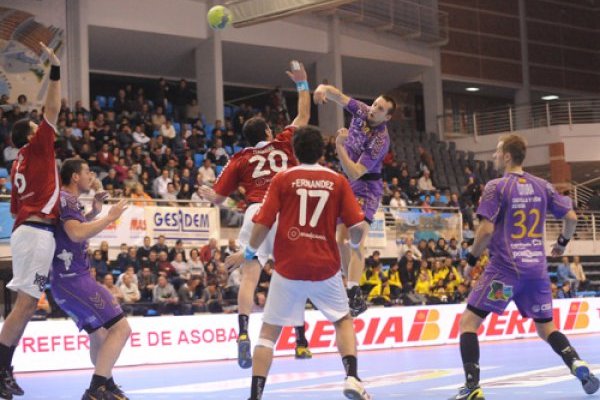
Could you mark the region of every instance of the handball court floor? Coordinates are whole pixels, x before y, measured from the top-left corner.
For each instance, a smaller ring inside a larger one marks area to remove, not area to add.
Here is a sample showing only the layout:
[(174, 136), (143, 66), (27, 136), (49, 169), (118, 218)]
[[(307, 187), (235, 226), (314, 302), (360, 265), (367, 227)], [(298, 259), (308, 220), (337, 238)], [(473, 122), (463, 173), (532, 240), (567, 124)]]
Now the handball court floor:
[[(482, 382), (487, 399), (536, 400), (561, 400), (600, 399), (600, 393), (590, 396), (584, 393), (579, 382), (570, 375), (560, 359), (547, 344), (538, 339), (525, 339), (481, 344)], [(437, 346), (422, 348), (359, 352), (359, 373), (374, 399), (446, 399), (455, 394), (463, 379), (458, 346)], [(249, 394), (250, 370), (240, 370), (235, 361), (195, 363), (117, 368), (114, 375), (116, 380), (123, 388), (131, 399), (229, 399), (246, 400)], [(344, 399), (340, 389), (344, 374), (338, 355), (314, 355), (312, 360), (295, 360), (290, 357), (275, 359), (263, 399)], [(78, 400), (89, 383), (90, 370), (63, 372), (29, 373), (18, 374), (18, 380), (27, 393), (22, 399)], [(581, 356), (589, 362), (596, 374), (600, 374), (600, 334), (572, 336), (571, 340)]]

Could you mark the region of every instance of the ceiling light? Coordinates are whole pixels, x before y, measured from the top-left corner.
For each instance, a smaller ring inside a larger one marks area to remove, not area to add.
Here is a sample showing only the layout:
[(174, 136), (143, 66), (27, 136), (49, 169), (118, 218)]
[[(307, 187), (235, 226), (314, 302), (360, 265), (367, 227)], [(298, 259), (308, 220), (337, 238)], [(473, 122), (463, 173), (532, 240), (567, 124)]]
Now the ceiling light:
[(479, 88), (475, 87), (467, 87), (465, 90), (469, 92), (476, 92), (480, 90)]
[(556, 100), (559, 99), (559, 96), (555, 95), (548, 95), (540, 97), (542, 98), (540, 99), (548, 101), (552, 100)]

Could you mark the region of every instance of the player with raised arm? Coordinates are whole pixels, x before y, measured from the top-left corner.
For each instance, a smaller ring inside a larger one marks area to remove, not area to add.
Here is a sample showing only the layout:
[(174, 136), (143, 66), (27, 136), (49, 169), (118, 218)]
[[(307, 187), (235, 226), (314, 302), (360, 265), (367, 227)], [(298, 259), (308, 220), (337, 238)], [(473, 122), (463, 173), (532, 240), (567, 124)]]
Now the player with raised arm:
[[(253, 117), (243, 125), (243, 135), (250, 146), (235, 154), (230, 160), (218, 178), (213, 188), (203, 187), (200, 192), (204, 198), (215, 204), (222, 204), (228, 195), (241, 186), (245, 189), (246, 199), (249, 205), (245, 213), (244, 221), (237, 240), (242, 247), (247, 245), (253, 227), (252, 218), (260, 207), (266, 192), (275, 174), (298, 164), (293, 153), (291, 140), (297, 127), (306, 125), (310, 118), (311, 101), (306, 72), (302, 63), (295, 61), (291, 61), (291, 70), (286, 73), (296, 84), (298, 92), (298, 114), (291, 124), (275, 138), (267, 122), (263, 118)], [(258, 251), (257, 258), (244, 263), (242, 267), (242, 277), (238, 297), (239, 332), (238, 347), (238, 362), (241, 368), (250, 368), (252, 364), (251, 345), (248, 334), (249, 316), (253, 305), (255, 291), (260, 277), (261, 265), (265, 264), (272, 252), (274, 236), (274, 230)], [(297, 344), (296, 349), (296, 358), (311, 358), (303, 326), (296, 327)]]
[(522, 316), (534, 320), (538, 334), (563, 360), (570, 370), (581, 382), (586, 393), (591, 394), (596, 392), (600, 385), (599, 380), (592, 374), (588, 365), (582, 360), (565, 335), (556, 328), (553, 319), (552, 295), (544, 245), (544, 229), (547, 212), (563, 220), (563, 227), (551, 254), (555, 257), (562, 255), (576, 228), (577, 219), (570, 198), (560, 195), (550, 183), (523, 171), (522, 165), (526, 155), (526, 142), (521, 136), (513, 134), (500, 139), (493, 159), (497, 168), (504, 171), (504, 176), (487, 183), (477, 211), (480, 221), (471, 252), (467, 257), (469, 264), (474, 266), (485, 249), (489, 246), (491, 260), (468, 299), (468, 304), (460, 323), (460, 349), (467, 382), (451, 400), (483, 400), (485, 395), (479, 385), (480, 378), (478, 329), (490, 312), (501, 315), (511, 300), (514, 301)]
[[(330, 100), (342, 106), (353, 115), (349, 129), (342, 128), (337, 132), (336, 143), (336, 149), (342, 168), (350, 181), (353, 192), (358, 199), (365, 214), (365, 218), (368, 223), (372, 223), (383, 194), (382, 170), (384, 157), (388, 153), (390, 142), (386, 123), (391, 119), (396, 107), (396, 103), (391, 97), (384, 95), (380, 96), (369, 106), (355, 99), (348, 97), (335, 87), (327, 85), (319, 85), (313, 95), (315, 103), (322, 104)], [(360, 290), (359, 283), (364, 267), (364, 258), (356, 258), (358, 253), (349, 251), (348, 242), (348, 235), (342, 223), (338, 227), (338, 241), (342, 258), (342, 264), (348, 279), (348, 294), (352, 315), (356, 316), (366, 310), (367, 306)], [(362, 250), (359, 254), (364, 254), (364, 243), (361, 243)]]
[(350, 244), (354, 251), (361, 251), (359, 245), (367, 228), (362, 212), (347, 180), (341, 175), (317, 164), (324, 152), (324, 143), (320, 130), (308, 126), (297, 129), (293, 142), (295, 154), (301, 165), (275, 175), (260, 211), (253, 217), (254, 225), (249, 243), (244, 250), (244, 257), (251, 261), (278, 219), (274, 248), (275, 264), (264, 313), (260, 337), (254, 352), (253, 371), (250, 400), (261, 400), (272, 359), (274, 347), (283, 326), (296, 326), (304, 321), (304, 310), (307, 298), (333, 323), (336, 331), (336, 340), (346, 372), (344, 394), (348, 399), (363, 400), (371, 399), (357, 375), (357, 352), (355, 332), (340, 271), (340, 258), (336, 240), (336, 225), (339, 218), (349, 228)]
[(60, 194), (60, 221), (56, 229), (56, 249), (51, 272), (51, 290), (56, 302), (75, 322), (80, 330), (85, 330), (90, 338), (90, 358), (95, 368), (89, 388), (85, 392), (81, 400), (127, 400), (126, 396), (115, 383), (112, 377), (112, 370), (131, 333), (130, 327), (118, 302), (107, 289), (98, 283), (90, 273), (90, 264), (87, 253), (89, 239), (95, 236), (120, 217), (126, 209), (126, 199), (114, 205), (104, 217), (93, 220), (101, 211), (103, 202), (107, 197), (107, 193), (97, 193), (92, 211), (86, 215), (82, 214), (84, 208), (78, 199), (81, 193), (89, 191), (93, 179), (88, 165), (83, 159), (67, 159), (60, 170), (63, 188)]
[(44, 292), (55, 248), (54, 230), (58, 215), (58, 203), (60, 187), (58, 171), (56, 166), (54, 146), (56, 131), (56, 124), (61, 105), (60, 62), (53, 50), (40, 43), (43, 54), (51, 64), (43, 118), (39, 126), (27, 118), (16, 121), (13, 126), (11, 136), (13, 144), (19, 151), (11, 172), (11, 182), (14, 189), (11, 194), (11, 212), (15, 219), (13, 230), (10, 241), (13, 276), (7, 287), (18, 293), (15, 305), (3, 324), (0, 334), (0, 398), (11, 399), (13, 395), (23, 395), (24, 391), (16, 382), (13, 375), (12, 359), (17, 345), (29, 321), (35, 312), (38, 301)]

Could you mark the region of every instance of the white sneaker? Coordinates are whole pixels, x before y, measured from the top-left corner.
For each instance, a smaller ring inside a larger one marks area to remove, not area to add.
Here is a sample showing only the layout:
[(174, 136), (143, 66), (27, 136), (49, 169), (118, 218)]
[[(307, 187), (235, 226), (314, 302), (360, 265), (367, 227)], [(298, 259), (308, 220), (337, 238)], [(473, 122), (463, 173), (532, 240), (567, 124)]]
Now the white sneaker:
[(346, 398), (353, 400), (371, 400), (371, 396), (367, 393), (362, 382), (357, 379), (353, 377), (347, 377), (345, 380), (343, 393)]

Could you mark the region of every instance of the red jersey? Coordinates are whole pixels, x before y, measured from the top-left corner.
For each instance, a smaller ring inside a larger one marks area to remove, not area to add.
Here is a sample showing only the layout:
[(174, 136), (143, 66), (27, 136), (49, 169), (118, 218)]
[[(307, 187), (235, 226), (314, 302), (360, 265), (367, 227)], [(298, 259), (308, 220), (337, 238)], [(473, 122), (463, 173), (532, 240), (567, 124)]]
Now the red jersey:
[(56, 130), (44, 117), (30, 142), (20, 149), (17, 158), (13, 164), (11, 174), (11, 180), (13, 188), (11, 195), (11, 212), (16, 218), (13, 230), (32, 216), (48, 219), (59, 219), (59, 199), (60, 187), (59, 176), (56, 165), (54, 146)]
[(245, 196), (248, 203), (258, 203), (262, 202), (272, 180), (276, 173), (297, 165), (298, 163), (293, 152), (292, 140), (296, 127), (290, 125), (271, 142), (260, 142), (254, 147), (248, 147), (237, 153), (230, 159), (215, 183), (213, 188), (216, 193), (222, 196), (227, 196), (241, 186), (245, 189)]
[(253, 222), (271, 227), (279, 214), (278, 226), (275, 238), (274, 248), (275, 268), (277, 272), (287, 279), (296, 280), (322, 281), (334, 276), (340, 269), (340, 257), (336, 240), (336, 228), (339, 217), (348, 228), (364, 221), (364, 215), (356, 199), (346, 178), (330, 169), (317, 165), (308, 165), (304, 164), (276, 175), (271, 184), (261, 209), (253, 218)]

